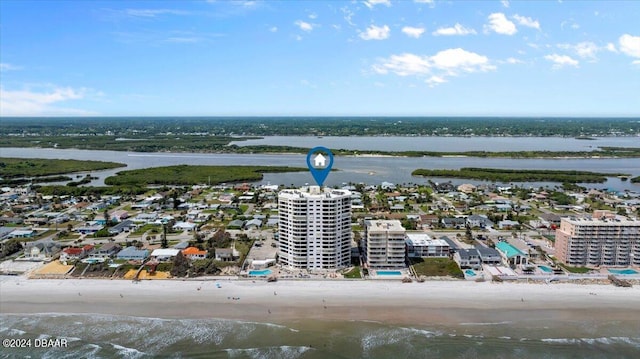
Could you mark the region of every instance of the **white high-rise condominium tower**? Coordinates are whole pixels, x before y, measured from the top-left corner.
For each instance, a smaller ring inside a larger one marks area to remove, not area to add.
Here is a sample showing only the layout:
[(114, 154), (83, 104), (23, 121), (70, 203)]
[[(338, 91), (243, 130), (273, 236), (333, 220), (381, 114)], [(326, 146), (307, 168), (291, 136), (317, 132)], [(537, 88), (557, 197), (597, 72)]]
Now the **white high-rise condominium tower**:
[(296, 269), (336, 269), (343, 268), (349, 265), (352, 233), (351, 228), (351, 192), (346, 190), (326, 189), (322, 192), (318, 186), (311, 186), (295, 190), (282, 190), (278, 196), (279, 220), (279, 247), (278, 251), (279, 263), (286, 267)]

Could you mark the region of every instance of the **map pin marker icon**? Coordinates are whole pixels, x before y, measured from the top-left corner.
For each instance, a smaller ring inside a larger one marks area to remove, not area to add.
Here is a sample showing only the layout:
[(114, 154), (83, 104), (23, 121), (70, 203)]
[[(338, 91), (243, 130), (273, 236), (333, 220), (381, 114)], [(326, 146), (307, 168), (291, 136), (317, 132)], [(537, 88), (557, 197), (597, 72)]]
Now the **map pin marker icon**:
[(322, 186), (324, 182), (331, 170), (334, 161), (333, 156), (330, 150), (324, 147), (320, 146), (314, 148), (309, 151), (306, 159), (309, 170), (318, 185), (318, 186)]

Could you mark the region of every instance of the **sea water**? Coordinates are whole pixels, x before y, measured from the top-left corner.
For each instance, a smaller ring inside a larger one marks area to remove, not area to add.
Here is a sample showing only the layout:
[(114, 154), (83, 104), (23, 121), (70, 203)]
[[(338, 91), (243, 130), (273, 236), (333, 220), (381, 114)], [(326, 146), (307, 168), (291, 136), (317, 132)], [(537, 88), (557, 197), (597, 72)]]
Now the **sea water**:
[(66, 339), (68, 346), (63, 348), (46, 348), (2, 349), (1, 358), (21, 358), (29, 356), (33, 358), (153, 358), (157, 357), (180, 358), (509, 358), (640, 358), (640, 321), (542, 321), (533, 319), (512, 321), (456, 324), (407, 326), (363, 321), (326, 321), (301, 319), (279, 324), (216, 319), (167, 319), (95, 314), (27, 314), (23, 315), (0, 315), (0, 336), (4, 338), (43, 339)]

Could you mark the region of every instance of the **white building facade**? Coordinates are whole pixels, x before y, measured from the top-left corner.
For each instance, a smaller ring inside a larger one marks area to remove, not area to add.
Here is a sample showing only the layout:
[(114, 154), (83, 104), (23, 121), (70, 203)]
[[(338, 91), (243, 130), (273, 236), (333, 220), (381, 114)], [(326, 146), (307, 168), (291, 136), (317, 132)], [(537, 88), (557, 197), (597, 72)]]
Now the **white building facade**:
[(365, 230), (364, 249), (366, 265), (370, 268), (405, 268), (405, 237), (406, 231), (399, 220), (367, 220), (365, 223)]
[(408, 232), (406, 235), (405, 241), (407, 249), (407, 253), (408, 257), (436, 257), (445, 258), (449, 256), (450, 250), (448, 243), (441, 239), (433, 239), (428, 234), (420, 232)]
[(347, 190), (339, 190), (326, 188), (323, 192), (317, 185), (294, 190), (282, 190), (278, 196), (279, 220), (279, 237), (278, 260), (284, 267), (295, 269), (338, 269), (346, 267), (350, 264), (350, 252), (352, 236), (351, 225), (351, 192)]

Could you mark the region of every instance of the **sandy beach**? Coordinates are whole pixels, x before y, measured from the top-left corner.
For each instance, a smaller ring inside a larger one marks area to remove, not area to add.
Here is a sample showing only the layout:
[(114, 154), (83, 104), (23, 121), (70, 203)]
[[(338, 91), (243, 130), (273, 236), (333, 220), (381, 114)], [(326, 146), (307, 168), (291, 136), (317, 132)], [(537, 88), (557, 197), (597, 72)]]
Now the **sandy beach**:
[(272, 284), (262, 281), (143, 281), (136, 283), (123, 280), (32, 280), (21, 277), (2, 276), (0, 280), (0, 312), (4, 314), (17, 313), (94, 313), (164, 318), (219, 318), (276, 322), (288, 322), (300, 319), (347, 320), (370, 320), (396, 324), (442, 323), (449, 324), (510, 320), (516, 318), (581, 320), (588, 319), (627, 320), (640, 317), (640, 288), (618, 288), (610, 285), (540, 284), (445, 281), (431, 281), (407, 284), (396, 281), (281, 281)]

